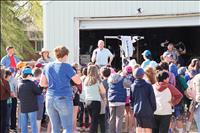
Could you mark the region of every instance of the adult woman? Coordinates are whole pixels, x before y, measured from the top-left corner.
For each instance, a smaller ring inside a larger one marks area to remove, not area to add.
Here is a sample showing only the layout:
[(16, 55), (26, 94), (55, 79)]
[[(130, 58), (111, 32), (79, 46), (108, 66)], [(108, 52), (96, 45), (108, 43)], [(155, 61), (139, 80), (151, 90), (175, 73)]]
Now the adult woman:
[(74, 70), (73, 69), (70, 64), (66, 63), (69, 51), (66, 47), (62, 46), (59, 46), (54, 49), (54, 53), (56, 58), (56, 61), (48, 64), (44, 67), (43, 73), (41, 77), (40, 84), (41, 86), (45, 87), (49, 86), (46, 95), (46, 106), (47, 112), (49, 116), (52, 127), (52, 132), (56, 133), (60, 132), (60, 128), (62, 124), (63, 129), (63, 133), (72, 133), (73, 121), (73, 109), (72, 92), (72, 88), (70, 84), (70, 80), (72, 79), (74, 83), (78, 84), (82, 83), (78, 75), (76, 75)]
[[(100, 80), (98, 72), (98, 69), (96, 65), (89, 65), (87, 71), (87, 75), (84, 81), (85, 96), (86, 102), (89, 112), (89, 113), (91, 117), (91, 122), (90, 133), (97, 133), (98, 125), (98, 120), (100, 115), (101, 107), (101, 95), (105, 101), (105, 96), (106, 92), (105, 89), (101, 83), (100, 85)], [(105, 126), (104, 129), (101, 129), (101, 132), (105, 132)]]
[(43, 48), (42, 49), (40, 53), (41, 57), (37, 60), (37, 63), (40, 63), (44, 65), (48, 63), (53, 61), (53, 60), (49, 55), (49, 51)]
[(8, 108), (7, 101), (10, 96), (10, 88), (9, 83), (5, 78), (5, 70), (1, 68), (0, 73), (0, 85), (1, 83), (0, 92), (0, 105), (1, 109), (0, 114), (0, 132), (2, 133), (6, 133), (6, 121), (7, 111), (8, 113), (7, 108)]

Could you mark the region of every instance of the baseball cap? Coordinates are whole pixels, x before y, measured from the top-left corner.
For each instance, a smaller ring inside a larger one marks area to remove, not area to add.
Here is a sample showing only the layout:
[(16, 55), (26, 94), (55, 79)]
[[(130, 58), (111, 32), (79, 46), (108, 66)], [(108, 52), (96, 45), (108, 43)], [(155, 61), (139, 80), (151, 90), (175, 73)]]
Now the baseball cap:
[(150, 50), (146, 50), (141, 54), (144, 56), (150, 56), (151, 54)]
[(163, 55), (163, 57), (172, 57), (172, 54), (168, 52), (164, 52)]
[(125, 69), (127, 73), (132, 73), (132, 67), (130, 66), (126, 66)]
[(187, 71), (186, 67), (180, 67), (178, 70), (178, 74), (181, 75), (185, 75), (186, 69)]
[(40, 52), (39, 53), (41, 56), (43, 53), (44, 52), (49, 52), (49, 50), (45, 48), (42, 48)]
[(10, 50), (11, 49), (15, 47), (12, 46), (8, 46), (7, 48), (6, 46), (6, 51)]
[(131, 59), (129, 62), (128, 66), (135, 66), (137, 63), (135, 59)]
[(140, 67), (138, 68), (136, 68), (133, 73), (133, 76), (136, 78), (142, 78), (140, 77), (144, 75), (144, 70)]
[(12, 73), (16, 72), (15, 71), (13, 67), (8, 67), (8, 70)]
[(40, 63), (37, 63), (35, 66), (38, 68), (42, 68), (44, 65)]
[(22, 71), (23, 76), (24, 74), (28, 74), (33, 75), (32, 70), (31, 68), (24, 68)]

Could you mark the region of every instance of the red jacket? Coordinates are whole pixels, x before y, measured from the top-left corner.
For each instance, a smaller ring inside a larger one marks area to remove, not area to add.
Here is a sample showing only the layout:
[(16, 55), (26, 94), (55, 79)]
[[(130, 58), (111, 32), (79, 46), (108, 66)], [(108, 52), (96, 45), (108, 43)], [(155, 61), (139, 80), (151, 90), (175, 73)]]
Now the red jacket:
[(10, 87), (9, 82), (3, 79), (1, 79), (0, 84), (1, 84), (0, 91), (0, 100), (5, 100), (9, 98), (10, 96)]
[(172, 96), (172, 102), (173, 106), (177, 105), (181, 100), (183, 97), (183, 96), (179, 90), (177, 88), (170, 84), (166, 83), (162, 83), (164, 82), (160, 83), (156, 83), (155, 86), (157, 90), (161, 92), (162, 91), (166, 89), (167, 88), (169, 88), (170, 91)]

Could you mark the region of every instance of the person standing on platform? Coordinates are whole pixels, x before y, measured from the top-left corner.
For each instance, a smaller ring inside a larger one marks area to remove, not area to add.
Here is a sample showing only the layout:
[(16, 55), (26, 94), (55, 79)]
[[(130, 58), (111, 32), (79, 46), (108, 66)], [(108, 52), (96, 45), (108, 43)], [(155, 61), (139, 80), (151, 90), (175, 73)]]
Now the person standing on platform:
[[(100, 67), (108, 65), (111, 66), (112, 61), (114, 56), (113, 55), (110, 51), (109, 49), (105, 48), (104, 47), (104, 42), (103, 40), (99, 40), (98, 43), (98, 48), (93, 51), (92, 57), (91, 59), (93, 63), (96, 62), (94, 63)], [(109, 62), (108, 60), (109, 58)]]

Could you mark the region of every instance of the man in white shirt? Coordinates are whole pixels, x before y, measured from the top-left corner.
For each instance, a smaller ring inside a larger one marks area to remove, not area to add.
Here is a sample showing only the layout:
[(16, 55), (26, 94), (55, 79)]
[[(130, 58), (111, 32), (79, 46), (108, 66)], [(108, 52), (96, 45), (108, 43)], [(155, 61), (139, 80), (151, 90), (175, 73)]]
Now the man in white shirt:
[[(110, 67), (113, 59), (113, 56), (109, 49), (105, 48), (104, 47), (104, 42), (103, 40), (99, 40), (98, 43), (98, 48), (96, 48), (93, 52), (92, 57), (91, 59), (94, 64), (95, 61), (95, 64), (101, 67), (106, 65), (110, 65)], [(108, 60), (109, 58), (109, 62)]]

